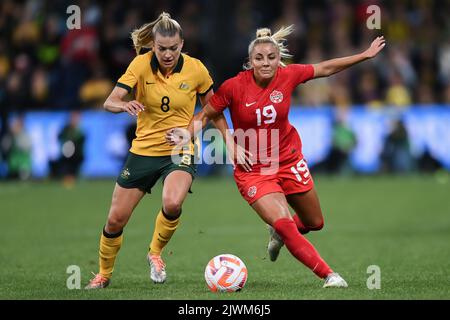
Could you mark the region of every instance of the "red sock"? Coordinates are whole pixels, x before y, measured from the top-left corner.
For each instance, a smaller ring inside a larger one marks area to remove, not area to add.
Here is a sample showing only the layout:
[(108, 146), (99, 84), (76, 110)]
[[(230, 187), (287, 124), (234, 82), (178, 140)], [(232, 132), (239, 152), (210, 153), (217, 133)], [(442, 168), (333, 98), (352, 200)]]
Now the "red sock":
[(327, 264), (320, 256), (311, 243), (304, 237), (300, 234), (293, 220), (287, 218), (277, 219), (273, 225), (274, 228), (281, 237), (289, 251), (301, 262), (313, 271), (319, 278), (325, 278), (328, 274), (333, 272), (331, 268)]
[(305, 234), (309, 232), (310, 231), (309, 228), (305, 227), (301, 220), (300, 219), (297, 214), (294, 214), (293, 217), (293, 219), (297, 227), (297, 228), (301, 234)]

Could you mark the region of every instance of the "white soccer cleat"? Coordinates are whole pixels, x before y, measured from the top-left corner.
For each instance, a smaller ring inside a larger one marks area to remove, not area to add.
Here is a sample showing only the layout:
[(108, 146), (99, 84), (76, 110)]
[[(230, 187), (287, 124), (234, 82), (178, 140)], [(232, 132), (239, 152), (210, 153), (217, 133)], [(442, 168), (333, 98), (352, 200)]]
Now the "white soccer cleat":
[(163, 283), (166, 281), (166, 277), (165, 264), (159, 255), (152, 255), (148, 254), (147, 256), (147, 260), (149, 264), (150, 268), (150, 276), (151, 280), (155, 283)]
[(349, 286), (348, 285), (344, 279), (337, 273), (330, 273), (326, 278), (324, 283), (323, 288), (328, 288), (332, 287), (337, 288), (346, 288)]
[(268, 225), (268, 229), (270, 234), (270, 237), (269, 242), (267, 248), (270, 260), (272, 261), (276, 261), (278, 257), (281, 248), (283, 247), (284, 243), (283, 241), (272, 226)]

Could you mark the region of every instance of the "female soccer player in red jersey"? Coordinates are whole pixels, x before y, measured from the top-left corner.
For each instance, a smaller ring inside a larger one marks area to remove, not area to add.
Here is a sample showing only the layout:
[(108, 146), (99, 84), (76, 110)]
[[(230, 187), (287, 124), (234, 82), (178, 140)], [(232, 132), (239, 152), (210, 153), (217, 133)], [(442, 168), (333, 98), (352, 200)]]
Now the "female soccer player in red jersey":
[[(240, 165), (235, 167), (234, 177), (240, 193), (258, 214), (270, 227), (271, 238), (268, 248), (270, 259), (275, 262), (281, 247), (285, 244), (291, 254), (309, 268), (319, 277), (326, 280), (323, 287), (347, 287), (346, 281), (331, 269), (308, 240), (302, 235), (312, 230), (319, 230), (323, 227), (324, 221), (318, 198), (310, 172), (302, 153), (302, 144), (298, 132), (288, 121), (291, 94), (298, 85), (314, 78), (327, 77), (355, 64), (374, 57), (384, 48), (385, 42), (384, 37), (377, 37), (367, 50), (359, 54), (308, 65), (297, 64), (285, 65), (282, 60), (291, 56), (282, 41), (293, 31), (293, 26), (281, 29), (273, 35), (267, 28), (257, 30), (255, 39), (249, 45), (249, 61), (244, 71), (224, 82), (209, 102), (192, 120), (187, 132), (177, 128), (167, 132), (166, 139), (175, 144), (180, 144), (180, 136), (187, 134), (194, 135), (194, 121), (202, 121), (206, 118), (213, 119), (222, 114), (225, 108), (229, 107), (234, 130), (234, 138), (225, 127), (218, 126), (233, 157)], [(296, 213), (292, 218), (288, 206), (293, 208)]]

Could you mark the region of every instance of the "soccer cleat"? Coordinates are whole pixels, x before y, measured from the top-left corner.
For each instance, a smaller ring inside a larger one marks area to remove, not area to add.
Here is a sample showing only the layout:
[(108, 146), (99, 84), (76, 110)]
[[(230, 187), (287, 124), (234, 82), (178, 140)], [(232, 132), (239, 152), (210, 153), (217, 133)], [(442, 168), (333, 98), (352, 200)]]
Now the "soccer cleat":
[(335, 287), (336, 288), (346, 288), (349, 286), (348, 285), (344, 279), (337, 273), (330, 273), (325, 279), (325, 284), (324, 282), (323, 288)]
[(268, 229), (270, 234), (270, 237), (269, 242), (267, 248), (270, 260), (272, 261), (276, 261), (278, 257), (281, 248), (283, 247), (284, 243), (280, 236), (276, 233), (275, 229), (272, 226), (268, 225)]
[(148, 254), (147, 256), (147, 260), (149, 264), (150, 268), (150, 275), (151, 281), (152, 279), (154, 283), (164, 283), (166, 279), (165, 263), (163, 261), (160, 255), (152, 255)]
[(102, 289), (107, 287), (110, 283), (110, 279), (107, 278), (102, 276), (100, 273), (96, 274), (93, 273), (94, 277), (94, 278), (90, 280), (89, 284), (84, 288), (87, 289)]

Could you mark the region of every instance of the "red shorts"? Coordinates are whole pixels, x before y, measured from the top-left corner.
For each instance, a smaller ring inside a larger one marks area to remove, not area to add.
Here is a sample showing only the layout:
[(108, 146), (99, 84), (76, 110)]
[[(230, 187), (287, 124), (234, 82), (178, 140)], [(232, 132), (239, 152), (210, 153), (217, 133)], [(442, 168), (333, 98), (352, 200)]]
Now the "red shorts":
[(299, 157), (294, 161), (282, 165), (276, 170), (270, 174), (266, 174), (258, 169), (251, 172), (246, 172), (239, 168), (236, 169), (234, 175), (235, 181), (241, 194), (250, 205), (266, 194), (277, 192), (280, 192), (286, 195), (305, 192), (310, 190), (314, 187), (314, 183), (306, 162), (299, 154)]

